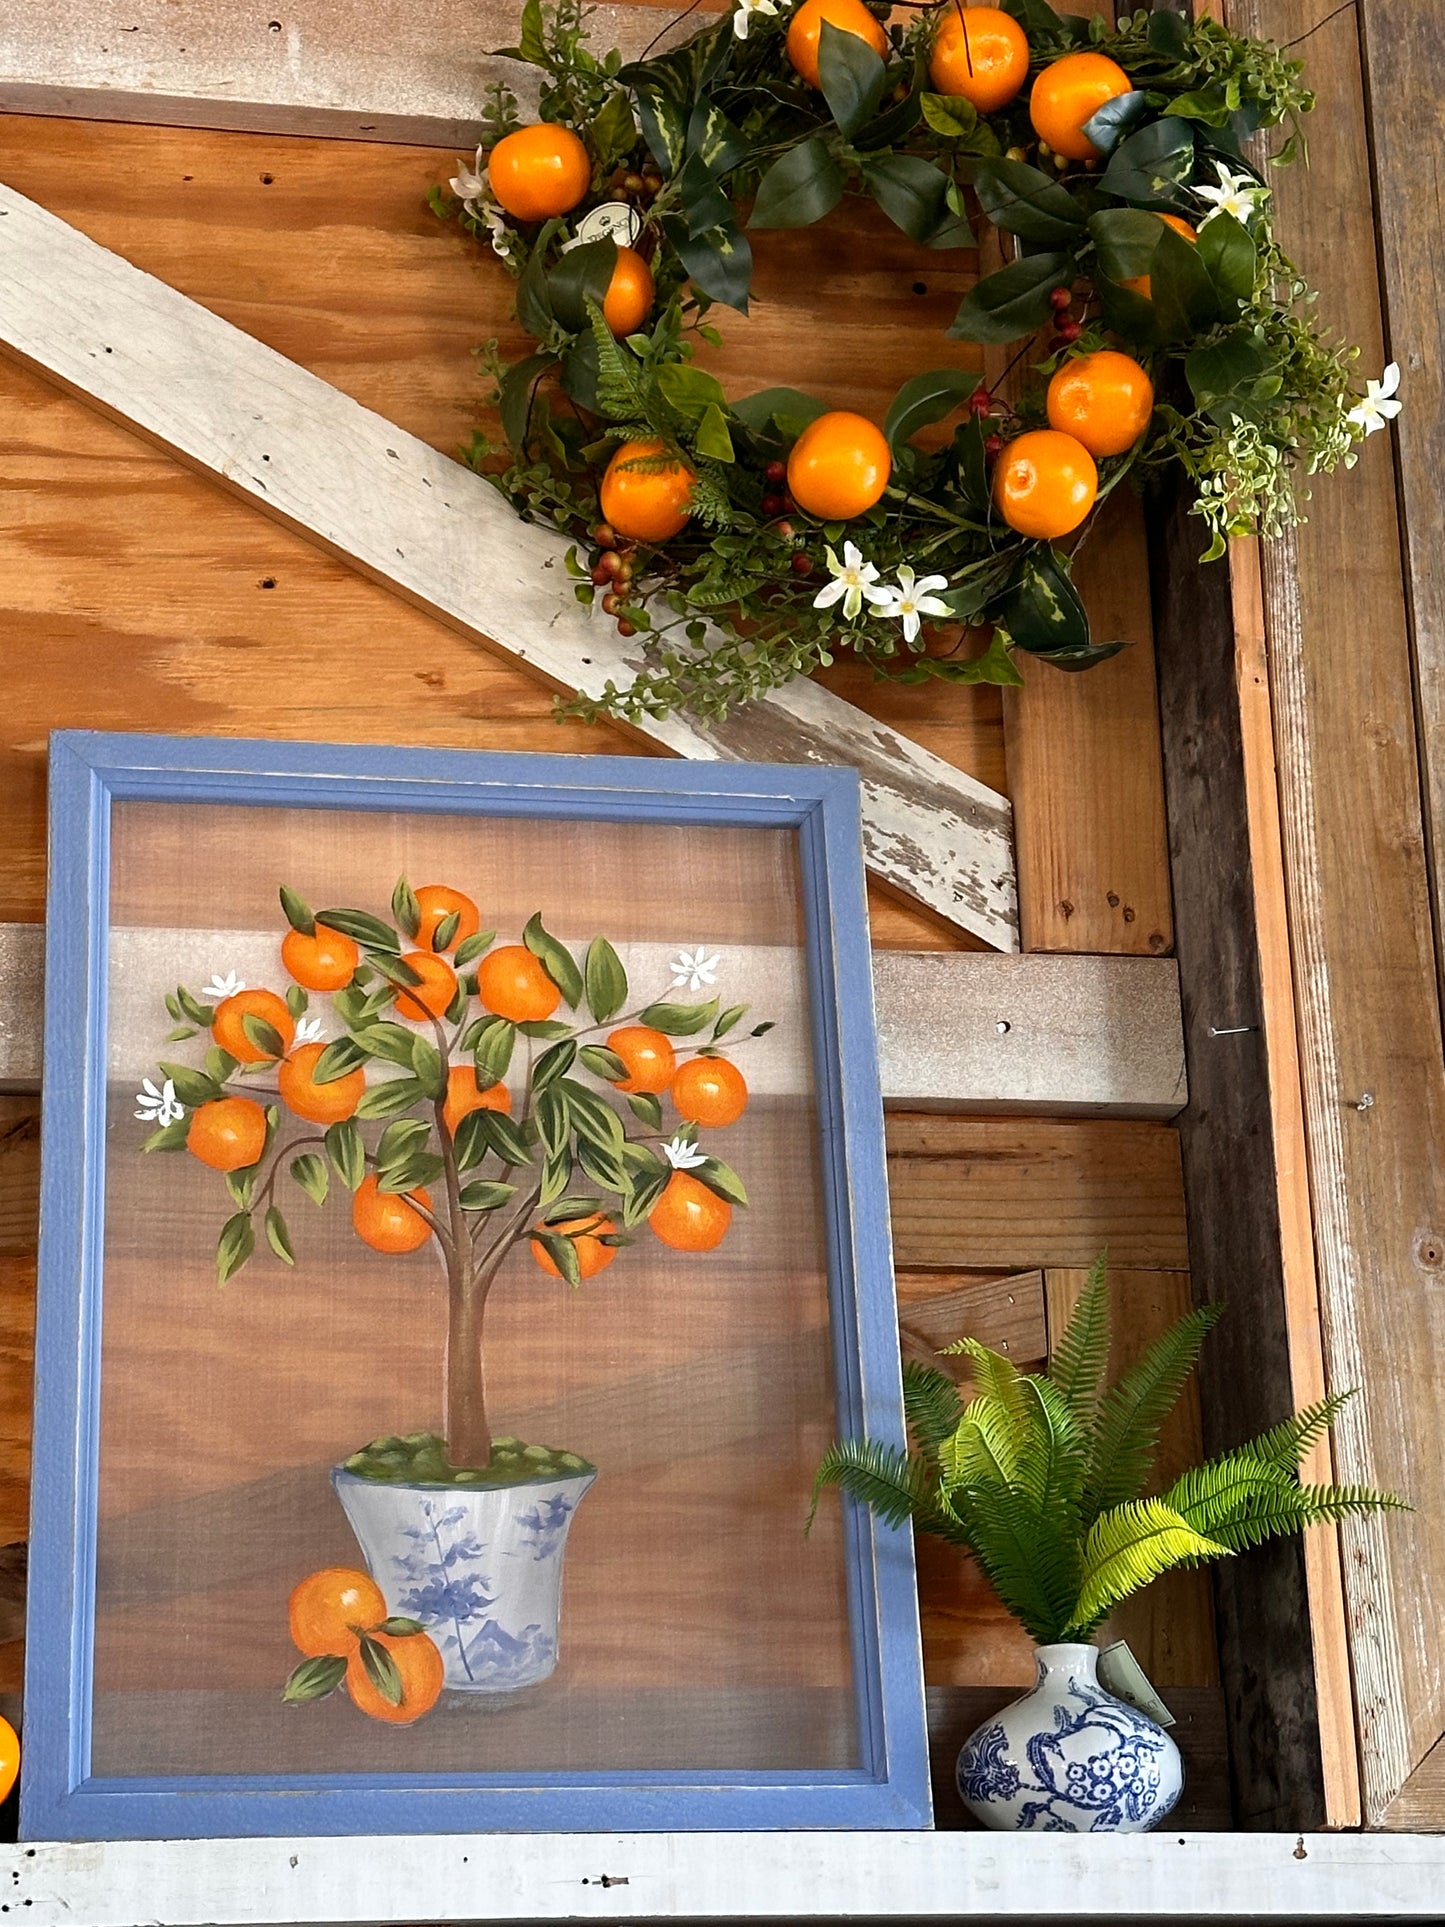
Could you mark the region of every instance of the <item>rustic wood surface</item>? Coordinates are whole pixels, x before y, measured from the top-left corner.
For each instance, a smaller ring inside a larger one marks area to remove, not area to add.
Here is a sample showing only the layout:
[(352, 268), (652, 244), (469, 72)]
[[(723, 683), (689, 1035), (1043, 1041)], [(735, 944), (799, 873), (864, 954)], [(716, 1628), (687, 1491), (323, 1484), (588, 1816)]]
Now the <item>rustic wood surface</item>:
[[(1350, 477), (1315, 488), (1307, 525), (1263, 553), (1266, 608), (1287, 881), (1300, 1019), (1306, 1120), (1327, 1367), (1332, 1386), (1361, 1388), (1335, 1431), (1339, 1476), (1389, 1486), (1408, 1497), (1414, 1511), (1347, 1525), (1341, 1538), (1362, 1755), (1363, 1819), (1376, 1825), (1445, 1727), (1445, 1680), (1438, 1643), (1445, 1607), (1445, 1459), (1438, 1450), (1439, 1388), (1445, 1364), (1445, 1299), (1437, 1286), (1445, 1265), (1445, 1087), (1408, 630), (1390, 436), (1373, 436)], [(1361, 373), (1377, 374), (1384, 362), (1367, 121), (1354, 11), (1325, 16), (1303, 0), (1241, 0), (1229, 10), (1235, 25), (1285, 39), (1308, 32), (1309, 73), (1320, 102), (1310, 168), (1279, 175), (1276, 197), (1280, 241), (1321, 292), (1320, 316), (1362, 347)], [(1373, 121), (1398, 110), (1389, 93), (1373, 97)]]

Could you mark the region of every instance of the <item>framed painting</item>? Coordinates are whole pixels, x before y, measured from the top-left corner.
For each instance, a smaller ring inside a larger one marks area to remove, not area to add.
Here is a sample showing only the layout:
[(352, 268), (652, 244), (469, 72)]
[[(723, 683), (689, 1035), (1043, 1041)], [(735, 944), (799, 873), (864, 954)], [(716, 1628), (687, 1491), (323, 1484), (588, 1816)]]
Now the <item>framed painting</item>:
[(834, 1435), (903, 1436), (856, 775), (840, 770), (61, 733), (52, 738), (41, 1249), (23, 1837), (58, 1839), (493, 1831), (924, 1827), (931, 1821), (912, 1540), (851, 1509), (824, 1508), (806, 1534), (813, 1468)]

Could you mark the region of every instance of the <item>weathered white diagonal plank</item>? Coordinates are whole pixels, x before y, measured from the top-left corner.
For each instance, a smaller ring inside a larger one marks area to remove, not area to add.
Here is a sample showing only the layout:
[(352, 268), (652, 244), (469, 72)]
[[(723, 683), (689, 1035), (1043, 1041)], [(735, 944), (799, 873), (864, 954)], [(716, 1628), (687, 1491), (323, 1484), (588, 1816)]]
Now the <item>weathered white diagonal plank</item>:
[[(6, 187), (0, 185), (0, 349), (30, 365), (436, 616), (523, 662), (558, 686), (598, 694), (609, 679), (625, 684), (641, 665), (609, 622), (577, 605), (563, 567), (561, 537), (518, 521), (490, 484)], [(1008, 800), (814, 684), (797, 683), (711, 727), (675, 717), (639, 725), (640, 733), (678, 755), (706, 760), (816, 762), (856, 766), (864, 779), (864, 852), (878, 877), (1004, 952), (1018, 948), (1016, 887)]]
[[(1050, 955), (1000, 957), (980, 953), (877, 951), (873, 965), (883, 1095), (889, 1105), (910, 1109), (1147, 1117), (1174, 1117), (1187, 1101), (1177, 968), (1173, 959)], [(41, 1070), (43, 931), (39, 925), (0, 924), (0, 1092), (38, 1090)], [(246, 975), (251, 967), (235, 949), (234, 931), (224, 957), (197, 956), (198, 975), (223, 964)], [(191, 932), (168, 937), (178, 975), (190, 968)], [(155, 939), (154, 932), (129, 932), (118, 939), (137, 947)]]
[[(489, 50), (516, 42), (521, 0), (427, 0), (427, 5), (378, 7), (373, 0), (258, 0), (244, 6), (203, 0), (14, 0), (0, 10), (0, 107), (11, 111), (441, 145), (463, 152), (474, 146), (484, 87), (503, 78), (526, 103), (532, 70), (489, 57)], [(676, 9), (604, 4), (594, 10), (588, 37), (599, 50), (615, 46), (632, 58), (657, 37), (659, 48), (695, 32), (698, 17)]]

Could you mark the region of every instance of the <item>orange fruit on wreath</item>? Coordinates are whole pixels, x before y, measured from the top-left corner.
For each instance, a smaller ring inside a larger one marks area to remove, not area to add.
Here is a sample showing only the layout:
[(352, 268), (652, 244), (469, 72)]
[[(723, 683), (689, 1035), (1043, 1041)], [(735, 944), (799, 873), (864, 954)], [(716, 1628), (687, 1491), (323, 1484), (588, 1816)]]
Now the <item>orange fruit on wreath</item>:
[[(1188, 221), (1174, 214), (1156, 212), (1157, 218), (1191, 244), (1197, 244), (1198, 232)], [(1151, 277), (1147, 274), (1126, 280), (1120, 285), (1146, 299), (1152, 299), (1152, 288)]]
[(606, 1043), (622, 1060), (627, 1068), (627, 1078), (617, 1080), (616, 1088), (627, 1094), (642, 1093), (659, 1095), (669, 1087), (676, 1067), (676, 1053), (669, 1038), (655, 1027), (644, 1025), (622, 1026), (607, 1036)]
[(602, 305), (604, 318), (613, 336), (624, 337), (638, 330), (652, 311), (655, 295), (654, 277), (648, 264), (636, 250), (629, 246), (618, 244), (616, 262)]
[(681, 532), (691, 517), (691, 500), (697, 476), (684, 462), (675, 457), (663, 464), (657, 461), (666, 451), (660, 438), (621, 444), (611, 457), (599, 490), (602, 519), (620, 535), (632, 540), (661, 544)]
[[(480, 926), (480, 916), (476, 903), (463, 893), (444, 885), (425, 885), (414, 892), (421, 917), (415, 941), (423, 949), (449, 951), (475, 934)], [(453, 914), (458, 918), (456, 928), (444, 946), (438, 946), (434, 940), (439, 927)]]
[(675, 1249), (686, 1252), (702, 1252), (714, 1249), (723, 1241), (731, 1222), (732, 1206), (685, 1170), (674, 1172), (648, 1218), (649, 1225), (662, 1242)]
[(705, 1128), (723, 1128), (741, 1117), (747, 1106), (749, 1093), (745, 1077), (730, 1060), (718, 1057), (697, 1056), (683, 1063), (672, 1080), (671, 1097), (680, 1117)]
[(1051, 541), (1069, 533), (1081, 523), (1092, 508), (1097, 492), (1097, 469), (1091, 454), (1074, 436), (1051, 429), (1026, 432), (1007, 445), (997, 461), (993, 482), (993, 501), (1004, 520), (1020, 534)]
[[(619, 1247), (603, 1243), (602, 1238), (615, 1232), (615, 1226), (611, 1220), (594, 1214), (590, 1217), (574, 1218), (552, 1225), (536, 1227), (560, 1235), (574, 1234), (572, 1241), (582, 1279), (587, 1280), (604, 1270), (618, 1255)], [(535, 1234), (530, 1241), (531, 1254), (543, 1271), (554, 1277), (562, 1277), (560, 1269)]]
[(494, 1014), (516, 1023), (544, 1021), (551, 1017), (561, 1000), (561, 994), (534, 953), (524, 946), (513, 944), (494, 950), (483, 959), (477, 971), (479, 997), (483, 1005)]
[(873, 421), (849, 411), (832, 411), (819, 416), (802, 431), (790, 454), (786, 470), (789, 493), (800, 508), (823, 521), (848, 520), (864, 513), (881, 498), (891, 475), (892, 458), (887, 440)]
[(251, 1098), (227, 1096), (200, 1105), (193, 1111), (186, 1139), (187, 1149), (203, 1163), (218, 1171), (229, 1172), (248, 1168), (259, 1160), (265, 1148), (267, 1129), (265, 1113), (261, 1105)]
[(786, 37), (786, 51), (791, 64), (807, 83), (816, 88), (820, 86), (819, 49), (822, 26), (825, 21), (841, 31), (862, 39), (881, 57), (886, 56), (889, 42), (883, 27), (859, 0), (805, 0), (792, 17)]
[(295, 982), (307, 990), (329, 992), (343, 988), (349, 983), (360, 961), (360, 947), (350, 938), (317, 922), (311, 935), (291, 928), (282, 939), (281, 954), (283, 964)]
[(0, 1803), (8, 1798), (18, 1776), (21, 1758), (19, 1736), (9, 1721), (0, 1716)]
[(351, 1118), (366, 1091), (365, 1071), (358, 1067), (331, 1081), (315, 1082), (315, 1067), (327, 1046), (319, 1041), (299, 1046), (280, 1066), (278, 1072), (278, 1087), (281, 1098), (291, 1112), (307, 1121), (329, 1125)]
[(522, 128), (502, 138), (491, 151), (488, 162), (488, 176), (493, 194), (503, 209), (522, 221), (537, 222), (568, 213), (586, 194), (591, 182), (591, 162), (582, 140), (570, 128), (541, 121)]
[(1154, 392), (1152, 381), (1140, 363), (1128, 355), (1109, 349), (1066, 360), (1051, 378), (1047, 393), (1047, 415), (1051, 428), (1073, 436), (1096, 458), (1118, 455), (1130, 448), (1147, 429), (1153, 410)]
[[(239, 1063), (256, 1063), (270, 1061), (288, 1052), (294, 1036), (294, 1020), (283, 998), (267, 989), (246, 989), (222, 1000), (216, 1007), (211, 1026), (214, 1041)], [(247, 1015), (269, 1025), (280, 1038), (280, 1050), (271, 1050), (253, 1041), (247, 1032), (244, 1021)]]
[(423, 1021), (428, 1018), (440, 1018), (450, 1005), (457, 991), (456, 973), (445, 960), (429, 951), (405, 952), (401, 959), (421, 980), (416, 984), (396, 985), (395, 1009), (397, 1014), (412, 1021)]
[(982, 5), (962, 7), (955, 3), (944, 15), (931, 49), (929, 72), (935, 91), (968, 99), (980, 113), (997, 112), (1018, 94), (1027, 79), (1030, 52), (1028, 40), (1020, 24), (1000, 8)]
[(294, 1588), (287, 1603), (291, 1639), (303, 1655), (310, 1657), (327, 1655), (346, 1656), (358, 1649), (360, 1632), (369, 1630), (388, 1618), (388, 1611), (382, 1591), (369, 1574), (353, 1569), (334, 1567), (313, 1572)]
[(1109, 57), (1097, 52), (1083, 51), (1067, 54), (1044, 68), (1035, 78), (1029, 98), (1029, 114), (1036, 133), (1051, 149), (1073, 161), (1099, 159), (1099, 151), (1082, 130), (1087, 122), (1109, 100), (1131, 91), (1133, 84), (1125, 71)]
[(500, 1081), (484, 1088), (479, 1086), (473, 1065), (461, 1065), (449, 1069), (443, 1112), (446, 1128), (454, 1135), (463, 1117), (477, 1110), (491, 1110), (506, 1113), (511, 1111), (511, 1095), (506, 1085)]
[(404, 1254), (419, 1249), (431, 1237), (431, 1227), (407, 1199), (413, 1198), (428, 1211), (431, 1207), (431, 1195), (422, 1187), (406, 1195), (381, 1191), (375, 1174), (368, 1174), (354, 1194), (352, 1210), (353, 1226), (358, 1236), (373, 1249), (390, 1254)]
[(369, 1636), (390, 1654), (401, 1680), (402, 1696), (399, 1704), (392, 1704), (371, 1681), (359, 1645), (348, 1659), (345, 1680), (347, 1693), (357, 1707), (374, 1718), (396, 1725), (409, 1725), (434, 1708), (444, 1685), (444, 1662), (436, 1644), (426, 1632), (402, 1635), (375, 1632)]

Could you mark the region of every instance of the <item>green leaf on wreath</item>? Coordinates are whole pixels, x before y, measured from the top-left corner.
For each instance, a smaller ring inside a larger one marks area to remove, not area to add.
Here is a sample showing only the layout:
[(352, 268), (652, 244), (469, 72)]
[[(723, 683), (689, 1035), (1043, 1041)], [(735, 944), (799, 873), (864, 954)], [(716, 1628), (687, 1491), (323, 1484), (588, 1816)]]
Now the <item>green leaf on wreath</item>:
[(1172, 207), (1181, 201), (1181, 190), (1192, 174), (1195, 157), (1195, 135), (1189, 123), (1178, 119), (1163, 119), (1150, 123), (1124, 140), (1114, 153), (1098, 183), (1102, 190), (1123, 200), (1147, 205), (1162, 204)]
[(656, 375), (657, 385), (665, 400), (683, 416), (694, 421), (699, 420), (710, 406), (726, 406), (725, 391), (716, 377), (688, 363), (667, 363), (658, 368)]
[(792, 440), (809, 424), (828, 411), (828, 404), (792, 388), (774, 387), (742, 398), (732, 403), (732, 414), (754, 434), (764, 438), (775, 428), (785, 440)]
[(1079, 669), (1109, 658), (1128, 645), (1121, 641), (1093, 643), (1087, 613), (1059, 552), (1050, 546), (1025, 562), (1015, 582), (990, 610), (995, 624), (1015, 645), (1061, 668)]
[(893, 399), (884, 422), (884, 434), (895, 453), (922, 428), (940, 420), (962, 405), (978, 386), (978, 372), (952, 368), (928, 371), (906, 380)]
[(686, 272), (699, 289), (713, 299), (742, 313), (747, 314), (753, 264), (752, 251), (746, 238), (735, 225), (718, 226), (696, 236), (689, 234), (685, 221), (663, 216), (662, 225)]
[(1224, 308), (1198, 247), (1166, 226), (1160, 237), (1150, 267), (1151, 293), (1155, 324), (1162, 341), (1181, 341), (1197, 334), (1219, 319)]
[(1111, 155), (1127, 136), (1136, 128), (1149, 112), (1149, 99), (1146, 92), (1135, 89), (1106, 101), (1084, 124), (1081, 131), (1101, 155)]
[(1115, 207), (1096, 211), (1088, 221), (1089, 233), (1095, 244), (1099, 270), (1113, 282), (1124, 282), (1148, 274), (1154, 252), (1164, 230), (1164, 224), (1158, 214), (1138, 208)]
[(1055, 287), (1071, 285), (1075, 273), (1072, 256), (1058, 251), (1028, 255), (978, 282), (965, 297), (948, 331), (950, 336), (985, 343), (1003, 343), (1031, 333), (1043, 323), (1051, 313), (1049, 296)]
[(687, 126), (685, 148), (689, 158), (696, 157), (713, 176), (727, 175), (750, 153), (750, 142), (715, 102), (709, 99), (699, 99), (694, 106)]
[(1207, 220), (1199, 232), (1197, 253), (1217, 292), (1225, 300), (1242, 304), (1252, 297), (1256, 277), (1258, 253), (1256, 244), (1248, 229), (1233, 216), (1220, 210)]
[(982, 209), (994, 226), (1031, 241), (1069, 244), (1077, 241), (1085, 217), (1075, 197), (1056, 180), (1025, 163), (1001, 157), (979, 160), (970, 166), (970, 176)]
[(921, 110), (923, 119), (932, 130), (952, 140), (963, 140), (973, 135), (979, 123), (977, 109), (963, 97), (924, 91), (921, 96)]
[(916, 156), (900, 154), (865, 159), (860, 170), (867, 189), (884, 212), (910, 238), (932, 247), (965, 247), (972, 244), (973, 236), (966, 219), (952, 211), (948, 203), (949, 177), (934, 164)]
[(589, 126), (590, 143), (603, 170), (630, 153), (636, 142), (637, 132), (630, 101), (625, 91), (619, 89), (612, 94)]
[(725, 414), (720, 406), (712, 404), (706, 410), (698, 426), (694, 439), (694, 445), (698, 454), (725, 463), (735, 462), (735, 454)]
[(513, 364), (499, 382), (499, 410), (503, 432), (510, 446), (520, 455), (525, 450), (534, 396), (538, 382), (549, 370), (557, 365), (557, 357), (550, 353), (538, 353)]
[(818, 71), (822, 92), (835, 122), (845, 137), (857, 133), (876, 111), (888, 81), (888, 66), (867, 42), (855, 34), (840, 29), (825, 17), (822, 21), (818, 45)]
[(844, 173), (821, 138), (813, 137), (789, 149), (767, 169), (761, 180), (748, 224), (749, 229), (794, 229), (811, 225), (832, 211), (842, 197), (846, 183)]

